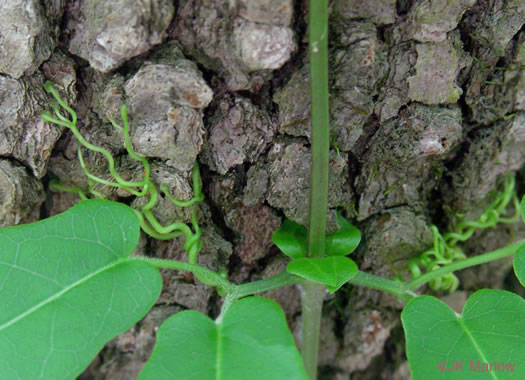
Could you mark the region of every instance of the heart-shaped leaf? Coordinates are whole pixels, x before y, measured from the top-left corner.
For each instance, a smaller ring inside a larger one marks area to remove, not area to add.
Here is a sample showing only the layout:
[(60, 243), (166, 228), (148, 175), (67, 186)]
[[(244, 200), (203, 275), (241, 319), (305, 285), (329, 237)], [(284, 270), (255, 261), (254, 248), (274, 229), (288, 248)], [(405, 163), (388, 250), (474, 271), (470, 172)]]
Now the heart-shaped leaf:
[(89, 200), (81, 203), (61, 214), (31, 225), (16, 226), (0, 230), (0, 379), (73, 379), (84, 370), (106, 342), (129, 328), (146, 314), (160, 294), (162, 282), (159, 271), (147, 264), (127, 259), (135, 247), (139, 237), (139, 223), (137, 217), (129, 207), (118, 203), (100, 200)]
[(417, 380), (422, 379), (444, 380), (453, 379), (463, 380), (482, 379), (525, 379), (525, 300), (513, 293), (499, 290), (480, 290), (471, 296), (466, 303), (461, 316), (457, 314), (441, 301), (434, 297), (426, 296), (418, 297), (408, 303), (401, 314), (407, 342), (407, 354), (413, 378)]
[(331, 256), (323, 258), (301, 258), (292, 260), (287, 266), (287, 271), (292, 274), (296, 275), (315, 282), (325, 284), (331, 293), (335, 292), (338, 289), (357, 274), (358, 270), (357, 266), (354, 261), (346, 257), (340, 256)]
[(337, 221), (340, 229), (330, 234), (326, 235), (325, 248), (326, 254), (330, 256), (343, 256), (347, 255), (355, 250), (359, 244), (361, 239), (361, 235), (360, 231), (346, 220), (343, 216), (338, 213), (337, 216)]
[(306, 256), (307, 246), (307, 232), (306, 228), (290, 220), (286, 219), (276, 231), (272, 234), (272, 240), (284, 254), (292, 258), (298, 258)]
[(274, 301), (258, 297), (249, 297), (234, 303), (227, 311), (220, 321), (215, 322), (197, 311), (184, 311), (176, 314), (164, 322), (157, 333), (157, 342), (151, 358), (138, 377), (139, 380), (166, 380), (170, 379), (187, 380), (258, 379), (273, 380), (289, 379), (307, 380), (301, 358), (287, 325), (283, 311)]
[(522, 244), (517, 251), (514, 256), (514, 270), (517, 277), (521, 284), (521, 285), (525, 287), (525, 244)]

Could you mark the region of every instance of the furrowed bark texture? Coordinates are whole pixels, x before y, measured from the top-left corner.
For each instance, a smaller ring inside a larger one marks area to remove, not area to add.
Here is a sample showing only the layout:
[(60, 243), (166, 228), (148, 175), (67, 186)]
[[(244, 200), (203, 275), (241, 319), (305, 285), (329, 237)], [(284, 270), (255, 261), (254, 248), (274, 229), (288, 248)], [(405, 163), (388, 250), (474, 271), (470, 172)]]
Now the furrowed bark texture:
[[(0, 226), (29, 222), (64, 211), (78, 201), (77, 195), (47, 191), (48, 179), (56, 178), (65, 184), (88, 186), (77, 158), (76, 143), (70, 132), (42, 122), (39, 114), (50, 107), (42, 83), (53, 80), (63, 97), (78, 111), (80, 131), (92, 142), (108, 148), (117, 159), (118, 170), (124, 178), (141, 179), (143, 169), (126, 156), (120, 132), (111, 127), (110, 119), (118, 121), (121, 102), (127, 102), (131, 119), (131, 138), (136, 151), (151, 160), (153, 182), (166, 185), (176, 199), (191, 200), (191, 169), (195, 158), (200, 162), (206, 199), (199, 207), (204, 246), (198, 262), (212, 269), (227, 269), (232, 280), (239, 283), (276, 274), (286, 266), (286, 258), (271, 244), (271, 235), (285, 217), (306, 225), (308, 217), (310, 157), (309, 69), (307, 59), (307, 2), (287, 0), (105, 0), (4, 0), (0, 7)], [(392, 278), (396, 273), (407, 278), (406, 262), (420, 253), (433, 242), (429, 224), (437, 224), (444, 232), (458, 211), (474, 219), (490, 201), (490, 193), (498, 188), (498, 181), (507, 172), (518, 172), (518, 183), (523, 190), (522, 168), (525, 161), (525, 6), (522, 0), (372, 0), (333, 0), (330, 5), (330, 62), (331, 142), (328, 232), (334, 231), (337, 207), (363, 231), (363, 242), (353, 256), (363, 270)], [(326, 297), (321, 336), (320, 373), (330, 379), (409, 379), (399, 315), (402, 305), (391, 297), (366, 289), (346, 286), (334, 296)], [(134, 328), (109, 343), (81, 378), (86, 379), (134, 379), (151, 351), (157, 326), (172, 313), (189, 307), (216, 317), (221, 302), (216, 293), (191, 277), (168, 271), (164, 272), (164, 290), (155, 308)], [(515, 290), (508, 260), (461, 272), (461, 289), (447, 301), (459, 305), (477, 287), (505, 287)], [(514, 237), (525, 237), (519, 223), (479, 233), (464, 247), (468, 255), (478, 254), (506, 244)], [(292, 328), (298, 335), (300, 298), (297, 288), (289, 287), (265, 294), (282, 304)], [(164, 258), (185, 259), (181, 238), (161, 243), (143, 236), (138, 251)], [(191, 219), (191, 209), (179, 208), (163, 197), (154, 211), (161, 222)], [(83, 151), (88, 166), (95, 175), (107, 176), (107, 164), (101, 156)], [(124, 201), (137, 208), (144, 201), (102, 186), (96, 189), (109, 199)]]

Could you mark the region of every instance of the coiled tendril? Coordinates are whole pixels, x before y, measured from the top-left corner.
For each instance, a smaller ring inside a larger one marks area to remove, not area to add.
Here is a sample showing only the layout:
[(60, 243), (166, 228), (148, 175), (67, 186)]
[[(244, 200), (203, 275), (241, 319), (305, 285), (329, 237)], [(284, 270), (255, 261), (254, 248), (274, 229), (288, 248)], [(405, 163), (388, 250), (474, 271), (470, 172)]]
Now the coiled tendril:
[[(150, 178), (150, 165), (147, 159), (137, 154), (132, 147), (129, 131), (127, 108), (124, 103), (121, 108), (122, 127), (112, 120), (112, 125), (123, 133), (126, 151), (132, 159), (141, 163), (144, 169), (144, 178), (140, 181), (126, 181), (116, 172), (114, 159), (108, 150), (90, 143), (82, 136), (77, 127), (77, 113), (65, 103), (50, 81), (43, 86), (45, 90), (53, 96), (50, 102), (54, 112), (54, 116), (49, 112), (42, 113), (42, 117), (44, 121), (68, 128), (72, 132), (79, 142), (77, 153), (81, 167), (88, 179), (88, 186), (87, 193), (96, 198), (103, 198), (102, 194), (95, 190), (95, 184), (100, 184), (125, 190), (138, 197), (147, 197), (148, 201), (138, 210), (134, 209), (143, 231), (156, 239), (167, 240), (184, 235), (185, 239), (184, 248), (188, 255), (188, 262), (193, 264), (197, 263), (197, 254), (202, 249), (201, 232), (197, 222), (197, 207), (193, 207), (191, 219), (193, 230), (183, 222), (175, 222), (167, 226), (161, 225), (154, 215), (152, 211), (158, 201), (158, 190)], [(82, 155), (82, 147), (103, 155), (107, 161), (110, 174), (114, 181), (107, 180), (94, 175), (88, 169)], [(166, 185), (161, 185), (160, 189), (173, 204), (182, 207), (189, 207), (204, 199), (199, 169), (196, 161), (192, 170), (193, 199), (186, 201), (179, 201), (172, 197)], [(76, 193), (84, 200), (89, 198), (85, 191), (78, 187), (71, 187), (65, 186), (54, 180), (49, 184), (52, 191), (60, 191)], [(62, 109), (69, 113), (69, 118), (62, 114)]]
[[(434, 241), (433, 246), (418, 257), (410, 260), (408, 264), (408, 267), (414, 279), (421, 276), (421, 267), (427, 272), (436, 270), (441, 267), (466, 258), (466, 256), (458, 245), (459, 242), (464, 242), (470, 238), (476, 230), (484, 229), (493, 227), (500, 223), (511, 223), (517, 221), (520, 215), (519, 201), (515, 189), (515, 177), (513, 173), (510, 173), (504, 177), (503, 186), (503, 190), (497, 193), (494, 200), (475, 221), (471, 221), (461, 220), (455, 227), (453, 231), (441, 234), (435, 225), (431, 226)], [(433, 279), (429, 282), (431, 289), (436, 290), (447, 290), (451, 292), (455, 291), (459, 285), (459, 280), (453, 273), (449, 273), (440, 277)], [(509, 218), (505, 217), (505, 209), (511, 201), (515, 210), (515, 214)], [(457, 215), (462, 219), (465, 215)]]

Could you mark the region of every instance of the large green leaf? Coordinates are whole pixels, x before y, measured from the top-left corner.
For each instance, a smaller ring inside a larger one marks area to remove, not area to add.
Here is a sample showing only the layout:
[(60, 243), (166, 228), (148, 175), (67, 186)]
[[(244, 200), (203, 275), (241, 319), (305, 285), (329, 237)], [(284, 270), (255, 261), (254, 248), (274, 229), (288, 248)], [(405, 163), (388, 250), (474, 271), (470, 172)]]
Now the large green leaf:
[[(483, 379), (512, 379), (521, 380), (525, 378), (525, 300), (513, 293), (499, 290), (480, 290), (471, 296), (465, 305), (461, 316), (457, 314), (441, 301), (436, 298), (428, 296), (418, 297), (408, 303), (402, 313), (402, 321), (406, 337), (407, 355), (414, 380)], [(497, 363), (497, 370), (481, 371), (485, 368), (490, 370), (490, 363)], [(462, 364), (463, 371), (456, 366), (454, 362)], [(451, 369), (457, 369), (456, 373), (447, 371), (447, 367)], [(510, 371), (512, 364), (515, 368)]]
[(346, 220), (343, 216), (338, 213), (337, 216), (337, 221), (340, 228), (333, 233), (326, 235), (325, 250), (326, 254), (330, 256), (343, 256), (347, 255), (355, 250), (359, 244), (361, 239), (361, 235), (360, 231)]
[(292, 258), (298, 258), (306, 256), (307, 246), (307, 232), (306, 228), (290, 220), (286, 219), (276, 231), (272, 234), (272, 240), (281, 251), (286, 255)]
[(292, 260), (287, 266), (287, 271), (292, 274), (302, 277), (309, 280), (327, 285), (330, 292), (334, 292), (357, 274), (358, 270), (357, 266), (354, 261), (346, 257), (338, 256), (330, 256), (323, 258), (301, 258)]
[(260, 379), (268, 380), (295, 379), (307, 380), (300, 356), (287, 325), (283, 311), (274, 301), (258, 297), (249, 297), (241, 300), (233, 304), (220, 321), (215, 322), (197, 311), (185, 311), (174, 315), (164, 322), (157, 333), (157, 342), (151, 358), (139, 376), (138, 380), (220, 380), (224, 379), (233, 380)]
[(101, 200), (92, 200), (82, 202), (64, 213), (34, 224), (7, 228), (0, 231), (0, 378), (12, 380), (47, 379), (73, 379), (84, 370), (106, 342), (130, 327), (146, 314), (160, 294), (161, 280), (159, 272), (147, 264), (126, 260), (137, 244), (139, 233), (139, 222), (131, 209), (125, 205)]
[(525, 244), (518, 249), (514, 256), (514, 270), (517, 277), (521, 284), (525, 287)]

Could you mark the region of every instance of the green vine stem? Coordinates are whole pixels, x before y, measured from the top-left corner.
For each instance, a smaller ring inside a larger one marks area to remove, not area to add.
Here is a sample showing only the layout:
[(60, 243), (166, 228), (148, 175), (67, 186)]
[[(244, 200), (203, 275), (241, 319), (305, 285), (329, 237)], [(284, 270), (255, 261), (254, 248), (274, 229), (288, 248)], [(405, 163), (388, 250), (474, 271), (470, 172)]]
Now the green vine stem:
[(309, 281), (305, 281), (301, 287), (302, 323), (302, 330), (301, 353), (305, 369), (308, 375), (310, 380), (315, 380), (317, 376), (318, 356), (320, 336), (320, 329), (323, 303), (326, 292), (325, 286)]
[[(121, 178), (116, 169), (114, 159), (109, 151), (87, 141), (77, 128), (77, 116), (75, 111), (65, 103), (51, 82), (47, 82), (43, 88), (54, 97), (50, 102), (54, 112), (54, 118), (48, 111), (42, 115), (42, 119), (47, 122), (56, 124), (70, 129), (79, 142), (78, 149), (78, 158), (81, 166), (88, 180), (88, 192), (97, 199), (104, 196), (93, 188), (97, 184), (123, 189), (138, 197), (147, 197), (147, 202), (138, 210), (133, 210), (138, 217), (142, 230), (154, 238), (161, 240), (166, 240), (181, 236), (185, 237), (184, 249), (188, 254), (188, 260), (190, 264), (197, 264), (197, 254), (202, 249), (201, 232), (197, 222), (197, 208), (194, 204), (204, 199), (199, 169), (196, 161), (192, 169), (193, 199), (186, 201), (179, 201), (172, 197), (167, 186), (161, 186), (161, 190), (172, 203), (180, 207), (188, 207), (193, 206), (191, 221), (192, 229), (184, 223), (178, 222), (172, 223), (166, 226), (161, 225), (152, 212), (158, 201), (158, 190), (150, 178), (150, 165), (147, 159), (137, 154), (134, 150), (131, 142), (127, 109), (125, 103), (121, 108), (122, 126), (111, 120), (113, 127), (121, 131), (124, 137), (124, 145), (129, 156), (143, 166), (144, 176), (141, 181), (128, 181)], [(110, 174), (115, 182), (96, 176), (90, 172), (83, 158), (82, 148), (102, 154), (107, 160)], [(80, 187), (71, 187), (62, 185), (53, 180), (49, 189), (76, 193), (84, 200), (89, 198)], [(63, 109), (69, 114), (69, 118), (62, 114)]]
[(521, 240), (512, 244), (478, 256), (472, 257), (446, 265), (436, 270), (425, 274), (409, 282), (403, 282), (390, 280), (363, 272), (359, 271), (357, 275), (348, 282), (348, 283), (360, 286), (364, 286), (380, 290), (391, 294), (406, 302), (417, 296), (414, 292), (425, 284), (430, 282), (434, 279), (447, 274), (460, 270), (490, 262), (514, 255), (518, 248), (525, 244), (525, 240)]
[[(458, 245), (458, 243), (465, 242), (472, 236), (475, 231), (493, 227), (501, 223), (512, 223), (518, 220), (520, 215), (520, 210), (518, 198), (515, 189), (515, 177), (513, 173), (509, 173), (503, 180), (503, 190), (497, 193), (494, 199), (491, 203), (476, 220), (470, 221), (460, 219), (453, 231), (441, 234), (436, 226), (431, 226), (434, 241), (433, 246), (418, 257), (409, 261), (408, 266), (414, 280), (421, 276), (421, 267), (425, 269), (427, 273), (435, 272), (444, 266), (450, 264), (466, 259), (466, 256)], [(433, 290), (448, 290), (452, 292), (456, 290), (459, 284), (459, 280), (451, 271), (441, 276), (433, 276), (429, 284)], [(511, 201), (515, 210), (514, 215), (509, 218), (505, 217), (507, 207)]]
[[(391, 280), (371, 274), (365, 272), (359, 271), (355, 277), (351, 279), (348, 283), (358, 286), (362, 286), (375, 289), (380, 290), (393, 295), (405, 302), (409, 301), (418, 295), (410, 291), (405, 284), (398, 281)], [(270, 290), (294, 284), (304, 284), (308, 281), (284, 271), (269, 278), (237, 286), (237, 295), (239, 298)]]
[[(524, 239), (507, 246), (493, 251), (444, 266), (433, 272), (427, 273), (416, 279), (409, 282), (402, 282), (391, 280), (365, 272), (359, 271), (356, 276), (349, 280), (348, 284), (376, 289), (391, 294), (404, 302), (408, 302), (418, 296), (415, 291), (433, 279), (445, 274), (512, 256), (525, 242)], [(235, 285), (231, 283), (220, 274), (194, 264), (172, 260), (168, 260), (139, 256), (133, 256), (128, 259), (146, 262), (155, 267), (176, 270), (188, 271), (202, 278), (202, 282), (218, 288), (235, 300), (244, 297), (289, 285), (297, 284), (308, 285), (313, 283), (284, 271), (266, 279), (240, 285)]]
[(507, 257), (514, 255), (518, 248), (524, 244), (525, 240), (521, 240), (508, 246), (483, 254), (449, 264), (431, 272), (429, 272), (407, 283), (406, 288), (413, 291), (417, 289), (426, 283), (431, 281), (436, 278), (458, 270), (486, 263)]
[(85, 200), (89, 199), (85, 194), (84, 192), (80, 187), (66, 186), (53, 179), (53, 180), (50, 181), (49, 186), (50, 190), (56, 192), (66, 192), (75, 193), (83, 200)]
[(129, 260), (145, 262), (157, 268), (169, 269), (187, 271), (196, 275), (202, 283), (212, 286), (217, 287), (228, 294), (233, 294), (238, 298), (236, 294), (236, 286), (220, 275), (220, 274), (198, 265), (174, 260), (167, 260), (142, 256), (132, 256), (126, 259)]
[[(328, 204), (329, 146), (330, 139), (329, 128), (328, 70), (328, 0), (310, 0), (309, 11), (309, 49), (310, 71), (311, 105), (311, 148), (312, 154), (311, 177), (311, 188), (309, 208), (308, 247), (307, 255), (313, 257), (323, 257), (325, 252), (326, 217)], [(316, 380), (317, 370), (320, 325), (324, 296), (326, 291), (324, 285), (306, 281), (302, 286), (301, 298), (302, 306), (302, 336), (301, 351), (305, 368), (310, 380)]]
[[(114, 160), (110, 152), (103, 148), (90, 143), (86, 140), (78, 130), (76, 126), (77, 120), (76, 112), (65, 103), (51, 83), (47, 82), (44, 86), (44, 89), (52, 95), (57, 102), (50, 102), (54, 110), (55, 114), (60, 120), (53, 118), (49, 112), (43, 113), (42, 118), (44, 121), (63, 126), (71, 130), (74, 135), (81, 144), (88, 149), (101, 154), (105, 157), (108, 163), (110, 172), (120, 186), (135, 187), (145, 186), (149, 173), (145, 173), (144, 181), (139, 182), (127, 181), (121, 178), (115, 168)], [(63, 116), (60, 111), (59, 105), (71, 115), (71, 121)], [(126, 112), (125, 105), (122, 112)]]
[(287, 273), (289, 272), (284, 271), (276, 275), (265, 279), (249, 283), (238, 285), (237, 290), (237, 294), (239, 298), (274, 289), (279, 288), (290, 285), (302, 283), (304, 280), (297, 276)]
[[(348, 281), (349, 284), (376, 289), (391, 294), (405, 302), (407, 302), (418, 296), (415, 291), (425, 284), (437, 277), (463, 269), (479, 265), (512, 256), (521, 245), (525, 244), (525, 240), (521, 240), (508, 246), (483, 254), (446, 265), (433, 272), (429, 272), (409, 282), (402, 282), (388, 279), (361, 271), (354, 277)], [(303, 283), (307, 281), (286, 272), (282, 272), (270, 278), (238, 286), (238, 296), (242, 297), (288, 285)]]
[[(521, 245), (525, 244), (525, 240), (521, 240), (506, 247), (444, 266), (433, 272), (427, 273), (418, 278), (407, 283), (387, 279), (375, 275), (360, 271), (348, 283), (353, 285), (366, 287), (379, 290), (393, 295), (403, 301), (408, 302), (418, 295), (414, 292), (419, 288), (433, 279), (445, 274), (512, 256)], [(231, 283), (218, 273), (209, 270), (198, 265), (172, 260), (167, 260), (138, 256), (131, 256), (129, 260), (137, 260), (146, 262), (158, 268), (188, 271), (202, 278), (202, 282), (218, 288), (235, 299), (294, 284), (302, 284), (304, 288), (313, 283), (290, 274), (285, 271), (266, 279), (240, 285), (235, 285)]]
[(418, 296), (407, 287), (406, 283), (388, 279), (361, 271), (358, 271), (357, 275), (347, 282), (357, 286), (362, 286), (382, 291), (390, 294), (398, 298), (406, 303)]
[(326, 225), (326, 218), (328, 203), (329, 155), (329, 143), (330, 135), (329, 130), (328, 69), (328, 21), (327, 0), (311, 0), (309, 14), (309, 48), (310, 70), (311, 102), (311, 149), (312, 153), (311, 172), (311, 188), (309, 208), (308, 247), (308, 256), (317, 257), (324, 256)]

